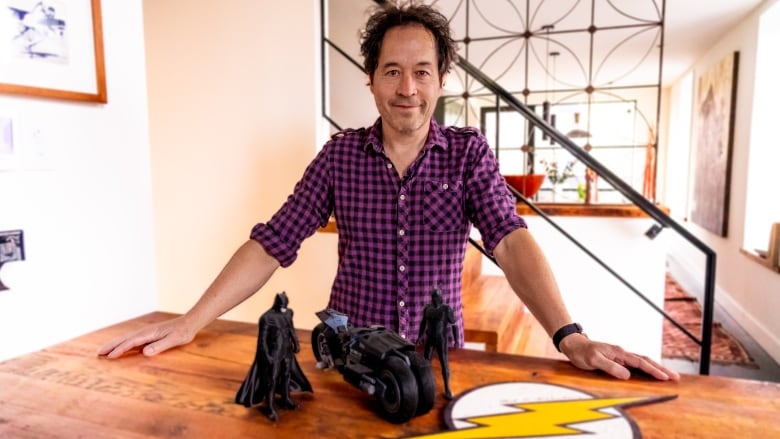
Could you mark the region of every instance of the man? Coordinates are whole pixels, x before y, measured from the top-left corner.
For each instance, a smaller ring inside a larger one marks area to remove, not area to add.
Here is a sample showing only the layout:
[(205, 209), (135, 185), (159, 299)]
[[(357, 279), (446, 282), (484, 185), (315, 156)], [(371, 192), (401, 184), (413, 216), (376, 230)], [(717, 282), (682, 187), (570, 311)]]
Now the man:
[(444, 301), (454, 309), (459, 331), (458, 347), (463, 341), (461, 290), (461, 272), (469, 230), (472, 224), (480, 231), (486, 250), (495, 256), (515, 292), (553, 338), (556, 346), (578, 367), (588, 370), (599, 369), (624, 380), (630, 377), (629, 368), (638, 368), (661, 380), (678, 379), (678, 375), (651, 360), (614, 346), (589, 340), (568, 314), (544, 255), (516, 213), (514, 202), (485, 139), (477, 130), (439, 126), (431, 116), (457, 51), (446, 18), (428, 6), (412, 6), (380, 10), (369, 18), (361, 42), (364, 65), (380, 117), (372, 127), (340, 133), (328, 142), (308, 167), (289, 199), (268, 223), (255, 225), (249, 241), (240, 248), (195, 305), (184, 315), (111, 340), (98, 353), (113, 358), (141, 345), (148, 356), (191, 341), (200, 329), (259, 290), (279, 266), (289, 266), (295, 260), (300, 244), (333, 214), (339, 227), (338, 270), (331, 291), (329, 306), (348, 315), (355, 326), (379, 323), (414, 341), (430, 289), (440, 287)]

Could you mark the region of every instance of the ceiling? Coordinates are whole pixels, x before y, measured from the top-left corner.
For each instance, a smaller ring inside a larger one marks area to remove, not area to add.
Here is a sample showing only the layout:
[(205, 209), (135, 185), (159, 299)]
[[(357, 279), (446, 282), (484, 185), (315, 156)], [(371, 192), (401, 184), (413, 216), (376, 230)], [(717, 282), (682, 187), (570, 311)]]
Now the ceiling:
[(668, 83), (673, 81), (686, 71), (705, 51), (711, 47), (729, 30), (742, 20), (756, 7), (764, 0), (667, 0), (666, 7), (665, 44), (663, 74), (663, 83)]
[[(658, 22), (664, 0), (426, 0), (441, 11), (450, 19), (456, 39), (470, 38), (467, 59), (488, 74), (501, 79), (508, 89), (518, 88), (509, 77), (500, 78), (522, 57), (517, 55), (527, 48), (530, 52), (526, 61), (531, 69), (538, 69), (545, 63), (545, 54), (556, 50), (560, 55), (556, 60), (561, 84), (582, 83), (582, 78), (569, 80), (566, 75), (575, 76), (589, 70), (594, 71), (593, 84), (618, 83), (657, 83), (659, 78), (658, 38), (660, 33), (646, 25)], [(666, 0), (663, 63), (661, 82), (665, 85), (676, 80), (728, 31), (746, 17), (762, 0)], [(599, 46), (589, 67), (587, 58), (589, 37), (587, 31), (592, 14), (599, 32), (594, 33), (594, 41)], [(546, 39), (542, 32), (545, 25), (552, 25), (551, 45), (544, 46)], [(536, 37), (528, 40), (528, 48), (524, 45), (525, 39), (516, 37), (527, 30), (533, 31)], [(529, 88), (538, 89), (540, 84), (531, 84)], [(543, 69), (551, 75), (546, 64)], [(522, 79), (514, 78), (525, 86)]]

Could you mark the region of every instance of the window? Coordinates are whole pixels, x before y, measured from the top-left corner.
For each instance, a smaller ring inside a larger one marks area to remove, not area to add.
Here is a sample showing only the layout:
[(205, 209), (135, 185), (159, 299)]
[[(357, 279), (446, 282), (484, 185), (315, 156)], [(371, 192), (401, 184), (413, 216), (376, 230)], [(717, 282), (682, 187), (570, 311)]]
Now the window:
[(780, 95), (780, 86), (777, 79), (780, 75), (780, 65), (776, 53), (776, 44), (780, 39), (780, 3), (776, 3), (760, 16), (759, 24), (753, 99), (752, 121), (749, 151), (743, 248), (750, 251), (767, 249), (771, 224), (780, 222), (780, 205), (777, 201), (779, 197), (780, 183), (777, 172), (780, 165), (780, 132), (777, 127), (777, 119), (774, 112)]
[[(648, 186), (648, 198), (654, 198), (655, 167), (651, 160), (647, 175), (654, 178), (645, 180), (646, 153), (656, 151), (655, 137), (648, 142), (648, 131), (657, 132), (663, 33), (663, 12), (653, 0), (614, 3), (597, 0), (569, 2), (564, 6), (557, 2), (535, 2), (528, 0), (513, 0), (505, 2), (439, 2), (452, 25), (462, 58), (516, 99), (541, 114), (544, 106), (556, 120), (543, 119), (565, 134), (575, 127), (591, 133), (590, 137), (572, 139), (583, 144), (593, 157), (642, 194)], [(572, 157), (559, 146), (545, 144), (520, 116), (502, 110), (504, 105), (486, 86), (464, 70), (456, 68), (449, 74), (436, 118), (448, 125), (480, 126), (496, 151), (504, 174), (544, 172), (541, 160), (567, 163)], [(564, 195), (575, 203), (581, 194), (577, 187), (585, 181), (585, 166), (576, 163), (573, 177), (564, 181)], [(598, 201), (604, 203), (626, 203), (623, 197), (601, 179), (598, 183)], [(548, 180), (540, 194), (540, 201), (552, 193)]]
[[(612, 100), (595, 103), (568, 103), (553, 105), (549, 109), (554, 126), (580, 146), (588, 148), (593, 157), (641, 192), (644, 173), (649, 124), (639, 112), (635, 101)], [(556, 163), (559, 171), (571, 162), (573, 176), (564, 180), (560, 185), (563, 192), (563, 199), (556, 199), (555, 202), (572, 202), (583, 201), (586, 169), (568, 152), (526, 121), (523, 117), (509, 108), (502, 107), (498, 119), (496, 107), (481, 107), (480, 126), (498, 159), (502, 173), (506, 175), (535, 173), (544, 174), (551, 163)], [(598, 203), (625, 203), (623, 196), (604, 181), (597, 183)], [(552, 201), (553, 184), (548, 177), (537, 197), (538, 202)], [(541, 104), (531, 107), (542, 118)]]

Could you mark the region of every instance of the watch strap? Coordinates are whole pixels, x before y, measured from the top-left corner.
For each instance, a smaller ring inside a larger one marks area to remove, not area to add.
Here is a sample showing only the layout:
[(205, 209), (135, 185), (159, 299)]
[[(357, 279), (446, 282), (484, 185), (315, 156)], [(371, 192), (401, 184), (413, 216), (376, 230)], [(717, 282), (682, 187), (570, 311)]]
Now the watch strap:
[(583, 329), (579, 323), (570, 323), (562, 327), (555, 332), (552, 339), (555, 347), (558, 352), (560, 352), (560, 344), (563, 339), (568, 336), (572, 334), (579, 333), (583, 333)]

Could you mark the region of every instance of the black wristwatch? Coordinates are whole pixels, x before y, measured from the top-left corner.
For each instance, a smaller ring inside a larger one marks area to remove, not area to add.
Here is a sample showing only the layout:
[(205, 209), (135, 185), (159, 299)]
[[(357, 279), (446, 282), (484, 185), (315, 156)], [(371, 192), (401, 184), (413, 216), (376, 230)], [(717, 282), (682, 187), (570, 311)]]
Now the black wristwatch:
[(579, 323), (572, 323), (563, 326), (555, 332), (552, 339), (555, 347), (558, 352), (560, 352), (560, 344), (563, 339), (568, 336), (572, 334), (579, 333), (583, 333), (583, 329)]

